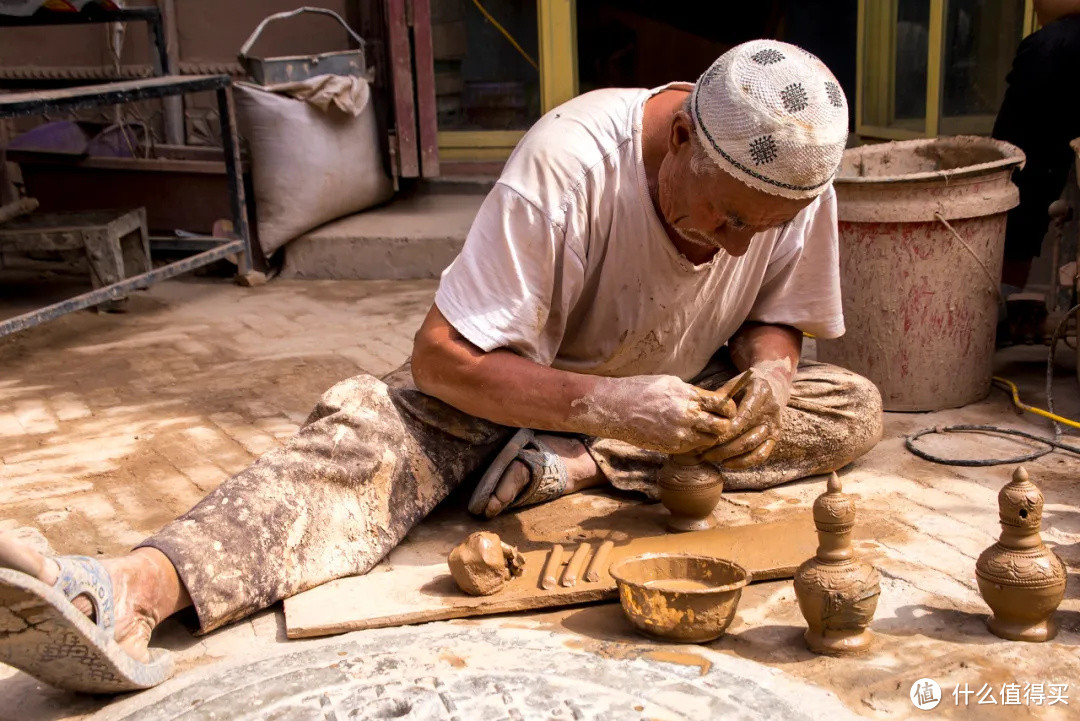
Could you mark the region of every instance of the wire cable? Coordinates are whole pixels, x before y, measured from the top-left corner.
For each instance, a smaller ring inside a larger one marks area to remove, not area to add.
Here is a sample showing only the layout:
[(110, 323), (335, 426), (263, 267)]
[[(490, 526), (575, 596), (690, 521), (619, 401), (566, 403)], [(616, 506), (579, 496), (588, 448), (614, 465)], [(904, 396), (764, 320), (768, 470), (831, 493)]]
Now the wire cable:
[[(1080, 455), (1080, 447), (1074, 446), (1018, 430), (986, 425), (958, 424), (960, 425), (940, 426), (923, 429), (906, 437), (905, 444), (908, 450), (915, 455), (925, 460), (944, 465), (979, 467), (1009, 464), (1018, 464), (1039, 458), (1058, 449)], [(1002, 459), (950, 459), (937, 456), (917, 447), (913, 442), (925, 435), (951, 433), (958, 432), (973, 432), (994, 433), (1022, 437), (1048, 446), (1028, 454)]]
[(522, 47), (516, 40), (486, 9), (479, 0), (472, 0), (474, 4), (483, 15), (487, 21), (491, 23), (525, 59), (533, 68), (539, 71), (539, 67), (537, 63)]
[[(1019, 407), (1050, 419), (1053, 437), (1047, 438), (1023, 431), (989, 425), (956, 425), (925, 428), (905, 437), (905, 446), (909, 452), (924, 460), (943, 465), (978, 467), (1022, 463), (1039, 458), (1060, 449), (1080, 456), (1080, 447), (1061, 442), (1061, 423), (1080, 428), (1080, 424), (1054, 413), (1052, 387), (1055, 350), (1064, 330), (1072, 316), (1080, 309), (1080, 305), (1076, 305), (1067, 312), (1057, 327), (1051, 339), (1047, 360), (1046, 381), (1047, 411), (1021, 403), (1015, 384), (1003, 378), (995, 377), (995, 381), (1001, 381), (1011, 387), (1013, 402)], [(1006, 459), (951, 459), (935, 455), (917, 447), (914, 442), (926, 435), (957, 432), (979, 432), (1021, 437), (1047, 446), (1028, 454)]]
[(1043, 409), (1023, 403), (1019, 396), (1019, 390), (1015, 383), (1005, 378), (998, 376), (993, 376), (992, 381), (1000, 387), (1005, 386), (1003, 389), (1008, 391), (1011, 395), (1013, 404), (1020, 409), (1049, 419), (1069, 426), (1073, 428), (1080, 429), (1080, 423), (1065, 417), (1055, 414)]

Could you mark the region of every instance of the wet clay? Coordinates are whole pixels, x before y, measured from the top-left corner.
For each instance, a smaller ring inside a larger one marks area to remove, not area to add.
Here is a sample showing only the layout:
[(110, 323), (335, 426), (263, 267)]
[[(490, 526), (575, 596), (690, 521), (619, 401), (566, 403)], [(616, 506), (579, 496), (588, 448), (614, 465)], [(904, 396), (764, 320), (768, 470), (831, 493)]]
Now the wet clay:
[(987, 622), (989, 630), (998, 636), (1010, 640), (1036, 642), (1048, 641), (1056, 635), (1057, 628), (1052, 616), (1063, 599), (1067, 582), (1063, 563), (1057, 555), (1043, 544), (1040, 533), (1044, 500), (1041, 491), (1030, 480), (1025, 468), (1017, 467), (1010, 482), (998, 494), (999, 517), (1002, 530), (999, 541), (985, 550), (976, 562), (976, 576), (980, 592), (993, 613)]
[(581, 543), (575, 550), (563, 574), (562, 583), (563, 587), (572, 587), (576, 585), (592, 546), (588, 543)]
[(680, 532), (704, 530), (714, 527), (717, 523), (712, 514), (723, 493), (724, 481), (718, 470), (712, 464), (699, 464), (683, 465), (679, 456), (673, 456), (662, 467), (658, 476), (661, 502), (671, 513), (667, 523), (669, 530)]
[(498, 535), (490, 532), (474, 532), (463, 542), (453, 549), (448, 558), (448, 564), (452, 577), (460, 589), (468, 594), (480, 596), (493, 594), (499, 591), (510, 578), (520, 576), (524, 569), (525, 559), (517, 549), (502, 542)]
[(701, 676), (706, 675), (712, 667), (711, 661), (697, 654), (672, 651), (650, 651), (644, 654), (645, 658), (655, 661), (686, 666), (699, 667)]
[(601, 578), (601, 573), (605, 572), (607, 567), (609, 558), (614, 545), (613, 541), (608, 540), (603, 542), (590, 562), (584, 578), (586, 582), (598, 582)]
[(546, 562), (545, 563), (541, 578), (541, 588), (547, 590), (554, 589), (558, 582), (558, 573), (562, 563), (563, 557), (563, 547), (556, 543), (552, 548)]
[[(572, 401), (567, 421), (572, 430), (594, 438), (615, 439), (641, 449), (670, 453), (703, 445), (716, 437), (702, 430), (715, 416), (707, 407), (725, 407), (722, 400), (673, 376), (595, 377), (593, 388), (583, 396)], [(734, 413), (734, 404), (728, 403), (726, 409)]]
[(814, 501), (813, 513), (819, 544), (816, 555), (802, 564), (795, 573), (794, 586), (800, 610), (809, 627), (804, 635), (807, 647), (814, 653), (830, 655), (851, 655), (866, 652), (872, 641), (872, 634), (868, 627), (876, 610), (880, 589), (880, 576), (873, 566), (855, 558), (851, 540), (856, 515), (854, 498), (842, 492), (842, 485), (836, 473), (832, 473), (827, 484), (827, 490)]

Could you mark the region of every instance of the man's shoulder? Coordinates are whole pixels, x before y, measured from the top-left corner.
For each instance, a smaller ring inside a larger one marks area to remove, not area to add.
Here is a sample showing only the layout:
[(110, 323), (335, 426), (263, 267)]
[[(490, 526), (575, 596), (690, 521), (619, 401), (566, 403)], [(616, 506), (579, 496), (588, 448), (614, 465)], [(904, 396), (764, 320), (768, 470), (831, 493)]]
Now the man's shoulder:
[(617, 156), (632, 148), (636, 111), (649, 91), (642, 89), (611, 88), (592, 91), (572, 99), (545, 114), (523, 137), (508, 160), (500, 177), (500, 183), (513, 189), (556, 219), (565, 210), (570, 198), (581, 191), (599, 166), (617, 172), (623, 159)]

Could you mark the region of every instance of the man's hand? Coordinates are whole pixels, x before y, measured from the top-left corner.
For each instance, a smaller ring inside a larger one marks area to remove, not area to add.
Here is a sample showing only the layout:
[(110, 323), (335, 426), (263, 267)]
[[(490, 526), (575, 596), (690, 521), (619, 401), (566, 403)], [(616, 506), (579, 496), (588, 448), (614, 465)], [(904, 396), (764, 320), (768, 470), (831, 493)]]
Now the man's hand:
[[(733, 418), (728, 422), (726, 431), (718, 435), (718, 444), (701, 454), (702, 459), (715, 463), (726, 469), (737, 470), (758, 466), (767, 460), (779, 439), (781, 430), (780, 419), (781, 398), (785, 405), (788, 395), (783, 376), (754, 368), (755, 376), (743, 391)], [(727, 388), (735, 382), (734, 379), (719, 390), (717, 394), (724, 395)]]
[[(787, 405), (801, 350), (802, 334), (798, 329), (789, 326), (748, 322), (737, 331), (729, 342), (732, 360), (739, 370), (752, 369), (754, 378), (741, 394), (736, 412), (715, 447), (707, 450), (700, 457), (732, 471), (761, 465), (769, 458), (781, 434), (780, 410)], [(722, 393), (736, 381), (734, 379), (718, 392)]]
[(721, 392), (711, 392), (689, 384), (674, 376), (655, 375), (620, 378), (599, 378), (592, 392), (571, 404), (571, 421), (586, 434), (620, 440), (642, 448), (674, 454), (684, 454), (714, 446), (721, 435), (729, 432), (736, 409), (734, 402)]

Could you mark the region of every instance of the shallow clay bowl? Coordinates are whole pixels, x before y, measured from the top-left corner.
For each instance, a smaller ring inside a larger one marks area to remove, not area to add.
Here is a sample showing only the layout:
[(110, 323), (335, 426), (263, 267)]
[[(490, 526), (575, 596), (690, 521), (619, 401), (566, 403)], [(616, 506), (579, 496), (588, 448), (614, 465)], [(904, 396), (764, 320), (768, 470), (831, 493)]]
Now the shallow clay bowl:
[(732, 621), (744, 586), (749, 582), (749, 575), (744, 568), (728, 560), (687, 554), (651, 553), (624, 559), (613, 564), (608, 571), (616, 581), (623, 609), (632, 624), (646, 635), (673, 641), (695, 643), (710, 641), (722, 636)]

